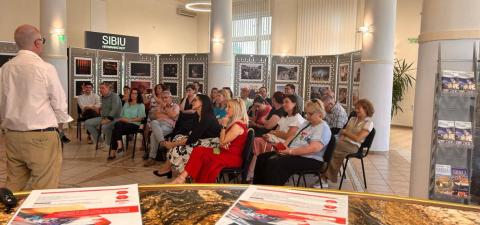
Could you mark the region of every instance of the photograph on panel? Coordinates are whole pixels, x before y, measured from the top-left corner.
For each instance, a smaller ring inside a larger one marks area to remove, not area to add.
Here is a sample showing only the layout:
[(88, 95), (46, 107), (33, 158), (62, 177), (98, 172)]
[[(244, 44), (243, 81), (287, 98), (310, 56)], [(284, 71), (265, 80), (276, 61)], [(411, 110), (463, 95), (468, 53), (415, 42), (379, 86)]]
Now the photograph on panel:
[(359, 99), (359, 88), (358, 86), (354, 86), (352, 90), (352, 97), (351, 102), (352, 107), (354, 107), (356, 103)]
[(130, 75), (133, 76), (146, 77), (150, 77), (152, 73), (151, 71), (152, 69), (152, 63), (148, 62), (139, 62), (131, 61), (130, 64)]
[[(285, 93), (285, 85), (287, 84), (276, 84), (275, 87), (275, 91), (279, 91)], [(298, 92), (299, 91), (298, 86), (298, 84), (293, 84), (295, 87), (296, 92)]]
[(262, 83), (241, 83), (239, 84), (240, 92), (244, 89), (248, 89), (249, 93), (249, 97), (250, 99), (254, 99), (257, 94), (258, 93), (260, 88), (264, 86), (264, 84)]
[(331, 66), (329, 65), (312, 65), (310, 68), (310, 81), (314, 83), (321, 83), (321, 82), (325, 83), (329, 83), (331, 78), (330, 74), (331, 70)]
[(360, 75), (361, 69), (360, 71), (361, 62), (354, 62), (353, 67), (353, 82), (356, 84), (360, 83)]
[(117, 60), (112, 60), (102, 59), (102, 75), (105, 76), (118, 76), (119, 74), (119, 61)]
[(298, 82), (299, 78), (299, 66), (297, 65), (280, 65), (280, 64), (276, 66), (276, 81), (279, 82)]
[(179, 64), (177, 63), (164, 63), (162, 67), (163, 69), (163, 77), (168, 78), (178, 78), (178, 72)]
[(322, 96), (326, 94), (327, 91), (331, 89), (329, 85), (311, 85), (310, 88), (310, 99), (321, 99)]
[(75, 76), (91, 76), (92, 74), (92, 60), (91, 58), (75, 57), (74, 60), (74, 68)]
[(240, 72), (240, 81), (262, 81), (263, 77), (263, 64), (241, 63), (243, 64), (239, 64)]
[(74, 96), (78, 96), (83, 94), (84, 90), (84, 87), (85, 83), (92, 83), (92, 80), (90, 79), (75, 79), (74, 82), (74, 92), (75, 90)]
[(152, 82), (148, 80), (132, 80), (134, 81), (130, 81), (130, 87), (132, 88), (136, 88), (143, 94), (144, 92), (145, 94), (148, 89), (151, 89), (151, 86)]
[(197, 79), (201, 80), (204, 79), (204, 64), (202, 63), (189, 63), (188, 66), (188, 71), (187, 78), (190, 79)]
[(339, 102), (345, 107), (347, 106), (348, 96), (348, 87), (344, 85), (340, 85), (338, 88), (338, 102)]
[(166, 81), (162, 83), (167, 86), (169, 89), (171, 93), (171, 95), (176, 97), (179, 96), (178, 93), (178, 83), (176, 82), (170, 81)]
[(348, 83), (349, 73), (349, 64), (347, 63), (345, 64), (340, 64), (339, 67), (339, 83)]
[(7, 62), (11, 59), (15, 57), (15, 55), (8, 55), (0, 54), (0, 67), (1, 67)]

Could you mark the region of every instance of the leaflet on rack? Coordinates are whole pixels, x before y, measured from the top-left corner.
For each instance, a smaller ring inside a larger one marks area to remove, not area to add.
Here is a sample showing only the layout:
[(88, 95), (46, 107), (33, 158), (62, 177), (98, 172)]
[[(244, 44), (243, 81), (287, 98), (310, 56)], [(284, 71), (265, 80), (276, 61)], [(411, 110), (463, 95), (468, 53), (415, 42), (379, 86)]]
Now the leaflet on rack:
[(127, 220), (129, 225), (141, 225), (142, 221), (139, 201), (138, 184), (101, 187), (63, 189), (34, 190), (23, 203), (8, 225), (52, 224), (59, 225), (101, 224), (104, 225), (124, 225)]
[(279, 188), (255, 186), (250, 186), (216, 224), (221, 225), (240, 224), (238, 225), (257, 224), (323, 224), (327, 225), (348, 224), (348, 196), (327, 194), (323, 193), (290, 190)]

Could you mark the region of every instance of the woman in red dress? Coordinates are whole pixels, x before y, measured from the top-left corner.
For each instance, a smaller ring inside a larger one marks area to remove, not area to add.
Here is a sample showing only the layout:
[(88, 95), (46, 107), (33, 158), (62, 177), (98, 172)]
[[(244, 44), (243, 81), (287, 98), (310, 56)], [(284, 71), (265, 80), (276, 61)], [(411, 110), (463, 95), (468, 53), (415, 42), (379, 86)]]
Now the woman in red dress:
[(214, 183), (221, 170), (227, 167), (240, 167), (242, 164), (242, 154), (247, 138), (248, 116), (246, 112), (245, 104), (242, 99), (237, 98), (228, 101), (227, 108), (227, 116), (220, 120), (222, 127), (220, 134), (220, 148), (203, 147), (199, 146), (194, 148), (184, 170), (176, 179), (171, 182), (173, 184), (179, 184), (184, 183), (188, 175), (197, 183)]

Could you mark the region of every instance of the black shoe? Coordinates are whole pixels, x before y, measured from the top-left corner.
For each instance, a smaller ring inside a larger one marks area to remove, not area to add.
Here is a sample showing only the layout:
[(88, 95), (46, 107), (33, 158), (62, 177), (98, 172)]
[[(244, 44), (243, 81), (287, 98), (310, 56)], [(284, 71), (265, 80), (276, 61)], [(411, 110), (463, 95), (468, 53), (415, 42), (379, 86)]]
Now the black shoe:
[(158, 172), (158, 170), (154, 171), (153, 170), (153, 174), (159, 177), (161, 177), (165, 176), (169, 179), (171, 179), (173, 175), (172, 171), (171, 170), (168, 172), (161, 174)]
[(65, 136), (61, 136), (63, 137), (61, 139), (62, 143), (67, 144), (71, 142), (72, 141)]
[(110, 156), (106, 159), (109, 161), (114, 160), (116, 158), (116, 154), (115, 156)]

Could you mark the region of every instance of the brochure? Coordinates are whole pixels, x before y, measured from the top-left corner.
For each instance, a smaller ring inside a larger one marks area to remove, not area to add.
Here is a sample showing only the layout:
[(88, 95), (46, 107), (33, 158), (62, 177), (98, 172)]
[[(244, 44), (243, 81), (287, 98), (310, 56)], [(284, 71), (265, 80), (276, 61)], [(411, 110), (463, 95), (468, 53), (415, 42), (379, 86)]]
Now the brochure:
[(435, 193), (437, 194), (441, 194), (450, 195), (452, 192), (452, 185), (453, 185), (451, 181), (451, 167), (450, 165), (446, 165), (436, 164), (435, 167)]
[(455, 143), (455, 121), (439, 120), (438, 119), (437, 138), (438, 142), (441, 143)]
[(476, 87), (475, 86), (474, 72), (470, 72), (463, 71), (459, 72), (458, 73), (457, 78), (458, 76), (459, 89), (463, 91), (475, 91)]
[(289, 190), (281, 188), (254, 186), (250, 186), (216, 224), (221, 225), (240, 224), (238, 225), (257, 224), (323, 224), (327, 225), (340, 224), (348, 224), (348, 196), (312, 192)]
[(471, 144), (473, 143), (472, 126), (471, 122), (455, 121), (455, 138), (458, 144)]
[(453, 168), (452, 171), (452, 181), (453, 183), (452, 194), (461, 198), (467, 198), (469, 194), (469, 187), (470, 187), (468, 175), (468, 170), (465, 168)]
[(445, 91), (458, 91), (460, 88), (458, 81), (458, 71), (457, 71), (446, 70), (442, 71), (442, 89)]
[(138, 188), (137, 184), (128, 185), (99, 187), (60, 189), (34, 190), (23, 203), (9, 223), (9, 225), (32, 225), (36, 224), (75, 225), (125, 225), (127, 220), (129, 225), (141, 225), (142, 221), (140, 208)]

